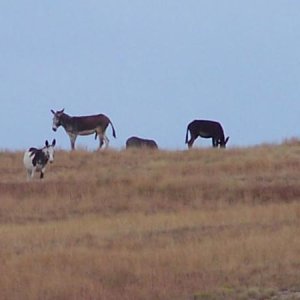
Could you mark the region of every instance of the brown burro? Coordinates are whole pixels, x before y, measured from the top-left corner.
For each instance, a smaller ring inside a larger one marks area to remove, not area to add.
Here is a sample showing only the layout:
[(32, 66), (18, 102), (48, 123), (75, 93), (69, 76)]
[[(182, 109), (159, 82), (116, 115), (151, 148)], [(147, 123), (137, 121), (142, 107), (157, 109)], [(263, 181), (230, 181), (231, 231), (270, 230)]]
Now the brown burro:
[(57, 130), (59, 126), (63, 127), (69, 136), (71, 144), (71, 149), (74, 150), (75, 148), (75, 142), (78, 135), (86, 135), (95, 134), (95, 139), (99, 136), (99, 148), (100, 150), (104, 143), (106, 148), (110, 142), (105, 133), (108, 126), (110, 124), (112, 128), (113, 137), (117, 137), (116, 136), (115, 130), (111, 121), (107, 116), (103, 114), (84, 116), (69, 116), (68, 114), (64, 113), (64, 109), (56, 112), (52, 110), (51, 111), (53, 114), (53, 123), (52, 127), (53, 131)]
[(149, 149), (158, 149), (157, 143), (154, 140), (141, 138), (139, 137), (133, 136), (129, 138), (128, 138), (126, 142), (126, 149), (132, 148)]

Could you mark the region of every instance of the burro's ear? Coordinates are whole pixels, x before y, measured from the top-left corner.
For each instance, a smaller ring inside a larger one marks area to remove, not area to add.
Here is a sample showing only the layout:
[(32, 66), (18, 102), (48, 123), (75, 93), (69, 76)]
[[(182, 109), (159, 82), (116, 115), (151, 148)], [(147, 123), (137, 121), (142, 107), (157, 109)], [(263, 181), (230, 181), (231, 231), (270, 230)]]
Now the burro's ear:
[(53, 148), (55, 146), (56, 142), (55, 138), (54, 140), (53, 138), (52, 144)]
[(47, 139), (45, 142), (45, 146), (48, 147), (49, 145), (49, 143)]
[(55, 115), (54, 109), (53, 111), (51, 108), (51, 112)]

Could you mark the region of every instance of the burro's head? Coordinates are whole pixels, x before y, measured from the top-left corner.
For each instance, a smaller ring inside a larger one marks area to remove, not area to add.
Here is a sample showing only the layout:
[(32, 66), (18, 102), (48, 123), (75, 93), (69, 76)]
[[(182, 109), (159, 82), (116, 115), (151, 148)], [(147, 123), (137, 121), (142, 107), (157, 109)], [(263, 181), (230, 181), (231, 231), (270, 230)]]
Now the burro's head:
[(51, 164), (54, 160), (54, 149), (56, 142), (55, 138), (54, 140), (53, 138), (52, 144), (49, 144), (48, 140), (45, 141), (45, 148), (44, 146), (43, 151), (48, 159), (48, 160)]
[(62, 117), (64, 113), (64, 109), (55, 112), (55, 111), (51, 109), (51, 111), (53, 115), (53, 119), (52, 130), (55, 131), (59, 128), (58, 127), (62, 125), (61, 120)]
[(219, 140), (219, 144), (221, 148), (226, 148), (226, 145), (229, 139), (229, 135), (228, 138), (227, 136), (225, 140)]

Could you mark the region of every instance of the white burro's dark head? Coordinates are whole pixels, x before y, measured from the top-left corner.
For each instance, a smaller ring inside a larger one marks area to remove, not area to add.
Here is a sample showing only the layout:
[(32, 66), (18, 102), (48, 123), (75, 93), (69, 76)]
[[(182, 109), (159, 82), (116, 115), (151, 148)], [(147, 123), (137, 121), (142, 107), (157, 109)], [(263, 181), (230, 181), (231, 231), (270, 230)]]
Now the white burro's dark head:
[(42, 150), (45, 155), (48, 159), (48, 160), (51, 164), (54, 160), (54, 149), (56, 142), (55, 138), (54, 140), (53, 138), (52, 144), (49, 144), (48, 140), (45, 141), (45, 146)]

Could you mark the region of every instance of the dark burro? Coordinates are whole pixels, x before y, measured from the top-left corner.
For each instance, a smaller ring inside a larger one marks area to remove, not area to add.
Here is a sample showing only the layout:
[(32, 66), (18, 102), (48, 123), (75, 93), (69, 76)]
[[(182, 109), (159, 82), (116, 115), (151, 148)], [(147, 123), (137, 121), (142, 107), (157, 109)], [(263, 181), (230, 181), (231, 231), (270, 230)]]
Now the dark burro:
[(157, 143), (154, 140), (141, 138), (134, 136), (129, 138), (128, 138), (126, 142), (126, 149), (133, 148), (151, 149), (158, 149)]
[[(189, 148), (191, 148), (192, 147), (194, 142), (198, 136), (202, 137), (203, 138), (212, 138), (212, 146), (214, 147), (218, 147), (225, 148), (227, 143), (229, 139), (229, 137), (225, 138), (223, 129), (220, 123), (215, 121), (209, 120), (195, 120), (188, 124), (186, 134), (186, 138), (185, 143), (187, 143)], [(188, 140), (188, 134), (190, 131), (190, 140)]]
[(95, 134), (95, 139), (99, 136), (99, 150), (105, 143), (105, 147), (108, 147), (109, 141), (105, 133), (108, 126), (110, 124), (112, 128), (113, 137), (116, 137), (115, 129), (111, 121), (107, 116), (103, 114), (84, 116), (69, 116), (68, 114), (64, 113), (64, 109), (56, 112), (52, 110), (51, 111), (53, 114), (53, 123), (52, 128), (55, 132), (59, 126), (63, 127), (69, 136), (71, 144), (71, 149), (74, 150), (75, 148), (75, 142), (78, 135), (88, 135)]

